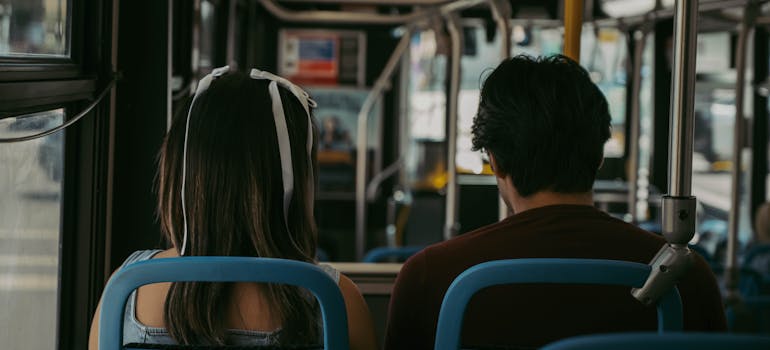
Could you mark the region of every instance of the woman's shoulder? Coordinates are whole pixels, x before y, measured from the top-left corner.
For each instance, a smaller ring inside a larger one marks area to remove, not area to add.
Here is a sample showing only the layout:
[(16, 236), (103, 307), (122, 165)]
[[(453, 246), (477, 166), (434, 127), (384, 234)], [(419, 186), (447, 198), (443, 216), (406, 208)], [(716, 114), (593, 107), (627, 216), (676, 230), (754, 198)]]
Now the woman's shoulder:
[(159, 249), (150, 249), (148, 250), (139, 250), (134, 252), (126, 258), (126, 259), (121, 266), (122, 268), (131, 263), (142, 261), (149, 260), (156, 256), (159, 256), (167, 252)]
[(335, 282), (335, 283), (339, 284), (340, 280), (340, 272), (336, 269), (330, 265), (326, 264), (320, 263), (316, 265), (320, 268), (330, 276)]

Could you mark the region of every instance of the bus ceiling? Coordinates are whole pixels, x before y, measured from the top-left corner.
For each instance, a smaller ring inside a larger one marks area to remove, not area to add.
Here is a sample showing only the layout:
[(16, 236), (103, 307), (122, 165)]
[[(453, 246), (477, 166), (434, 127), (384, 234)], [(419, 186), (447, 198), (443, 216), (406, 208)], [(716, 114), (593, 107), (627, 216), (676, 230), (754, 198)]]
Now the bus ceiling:
[[(589, 22), (598, 27), (635, 27), (644, 23), (674, 18), (674, 0), (563, 0), (541, 1), (532, 0), (522, 1), (498, 0), (395, 0), (391, 1), (379, 0), (259, 0), (260, 4), (275, 17), (286, 22), (303, 23), (387, 25), (416, 25), (425, 24), (427, 18), (468, 10), (491, 11), (493, 16), (497, 19), (492, 3), (511, 8), (508, 17), (514, 22), (542, 27), (578, 27), (580, 23)], [(709, 22), (721, 22), (730, 25), (740, 22), (743, 16), (742, 11), (751, 0), (700, 0), (699, 5), (699, 12), (713, 13), (709, 18), (703, 18), (702, 29), (710, 28)], [(412, 8), (411, 12), (385, 12), (380, 10), (384, 7)], [(757, 24), (770, 23), (770, 17), (758, 17)], [(477, 12), (467, 11), (462, 14), (476, 15)], [(579, 9), (581, 18), (576, 17)], [(573, 49), (566, 50), (571, 55)]]

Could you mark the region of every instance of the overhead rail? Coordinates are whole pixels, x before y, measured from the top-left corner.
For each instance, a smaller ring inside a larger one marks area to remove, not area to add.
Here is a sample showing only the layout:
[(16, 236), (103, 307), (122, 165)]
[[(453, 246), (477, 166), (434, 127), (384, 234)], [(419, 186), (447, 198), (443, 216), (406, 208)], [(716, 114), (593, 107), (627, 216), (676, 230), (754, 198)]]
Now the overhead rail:
[(740, 199), (743, 192), (742, 165), (742, 155), (745, 143), (745, 132), (744, 103), (747, 45), (749, 35), (754, 26), (754, 22), (759, 11), (759, 7), (757, 1), (752, 1), (746, 6), (741, 24), (736, 46), (736, 76), (735, 99), (735, 112), (732, 168), (731, 173), (732, 179), (731, 208), (728, 219), (728, 231), (726, 269), (726, 283), (728, 298), (728, 302), (734, 301), (739, 297), (738, 284), (739, 275), (737, 258), (739, 226), (741, 207)]
[(669, 191), (662, 201), (662, 233), (668, 243), (663, 246), (650, 263), (652, 270), (645, 284), (640, 288), (632, 288), (632, 295), (640, 301), (649, 305), (655, 303), (665, 293), (674, 287), (681, 277), (685, 275), (692, 265), (693, 252), (686, 245), (695, 235), (696, 198), (691, 195), (691, 186), (693, 139), (695, 71), (697, 40), (698, 0), (680, 0), (676, 2), (674, 29), (674, 44), (669, 151), (670, 155), (669, 172)]
[(476, 6), (482, 4), (486, 3), (490, 0), (460, 0), (451, 2), (438, 6), (434, 6), (424, 9), (419, 9), (407, 14), (383, 14), (362, 12), (346, 11), (308, 10), (297, 11), (288, 9), (279, 5), (273, 0), (259, 0), (260, 4), (269, 12), (274, 16), (284, 21), (302, 23), (354, 24), (387, 25), (413, 24), (430, 17), (444, 15)]
[(351, 4), (360, 5), (383, 6), (408, 6), (412, 5), (417, 6), (432, 6), (445, 4), (454, 1), (452, 0), (379, 0), (280, 0), (281, 3), (299, 3), (322, 4)]

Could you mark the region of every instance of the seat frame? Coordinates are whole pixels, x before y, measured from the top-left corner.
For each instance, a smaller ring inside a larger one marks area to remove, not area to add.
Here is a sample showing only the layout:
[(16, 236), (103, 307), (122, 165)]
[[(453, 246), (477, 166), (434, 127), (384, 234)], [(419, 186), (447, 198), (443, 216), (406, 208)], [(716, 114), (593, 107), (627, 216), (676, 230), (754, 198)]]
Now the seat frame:
[[(491, 261), (476, 265), (463, 272), (453, 281), (444, 297), (439, 314), (435, 346), (436, 350), (458, 349), (460, 345), (460, 338), (464, 316), (468, 302), (478, 291), (491, 286), (514, 284), (579, 284), (602, 285), (618, 285), (638, 288), (644, 284), (650, 273), (651, 267), (645, 264), (625, 261), (589, 259), (535, 258), (531, 259), (515, 259)], [(683, 319), (681, 297), (676, 287), (665, 294), (657, 304), (658, 316), (658, 332), (682, 331)]]
[(318, 300), (324, 325), (323, 329), (324, 345), (326, 349), (349, 350), (347, 314), (343, 297), (337, 284), (324, 270), (313, 264), (293, 260), (266, 258), (238, 257), (179, 257), (154, 259), (132, 263), (120, 269), (109, 281), (104, 291), (101, 309), (98, 341), (100, 350), (118, 350), (123, 348), (123, 318), (127, 299), (134, 290), (144, 285), (165, 282), (253, 282), (285, 284), (308, 289)]

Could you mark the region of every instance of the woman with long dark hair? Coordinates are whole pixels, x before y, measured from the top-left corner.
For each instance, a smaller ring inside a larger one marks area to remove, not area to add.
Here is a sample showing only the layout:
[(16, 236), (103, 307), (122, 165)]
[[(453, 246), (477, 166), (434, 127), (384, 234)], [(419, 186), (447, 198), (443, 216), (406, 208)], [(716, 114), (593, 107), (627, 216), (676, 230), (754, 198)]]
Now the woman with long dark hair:
[[(160, 151), (157, 181), (159, 221), (171, 249), (137, 251), (123, 264), (150, 259), (183, 256), (246, 256), (290, 259), (314, 263), (317, 237), (313, 213), (314, 191), (317, 176), (316, 151), (318, 132), (311, 113), (314, 102), (300, 88), (281, 78), (254, 69), (250, 74), (230, 72), (226, 68), (217, 70), (202, 80), (190, 107), (174, 120)], [(180, 282), (154, 284), (141, 287), (130, 296), (125, 312), (124, 343), (200, 344), (205, 345), (281, 345), (318, 344), (322, 338), (319, 306), (313, 295), (301, 288), (273, 284)], [(339, 283), (347, 309), (351, 349), (376, 349), (376, 343), (369, 311), (359, 291), (349, 279), (328, 266), (321, 265)], [(90, 349), (97, 349), (98, 309), (91, 328)]]

